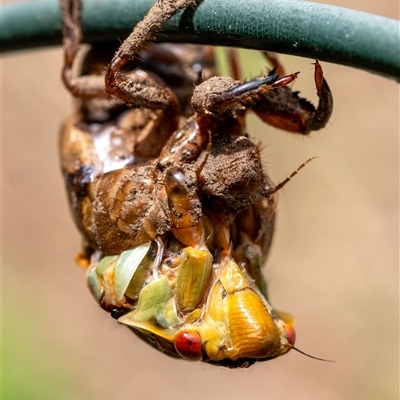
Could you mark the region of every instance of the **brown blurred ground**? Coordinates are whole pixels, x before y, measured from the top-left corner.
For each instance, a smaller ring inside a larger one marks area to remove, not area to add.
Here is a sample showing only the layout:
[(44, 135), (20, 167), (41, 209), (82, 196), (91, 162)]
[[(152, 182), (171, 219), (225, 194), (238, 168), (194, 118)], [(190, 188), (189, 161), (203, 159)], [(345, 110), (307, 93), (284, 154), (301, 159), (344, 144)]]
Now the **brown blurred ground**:
[[(276, 237), (266, 273), (270, 284), (271, 298), (276, 307), (294, 314), (297, 321), (297, 347), (316, 356), (336, 360), (336, 364), (317, 362), (294, 352), (282, 358), (238, 372), (171, 360), (148, 347), (98, 308), (85, 287), (84, 271), (74, 265), (73, 256), (79, 250), (80, 239), (70, 217), (57, 160), (57, 136), (60, 123), (71, 111), (71, 100), (60, 83), (61, 48), (6, 55), (3, 59), (2, 80), (2, 217), (3, 355), (5, 399), (185, 399), (355, 399), (398, 399), (399, 326), (398, 321), (399, 213), (399, 91), (395, 82), (350, 68), (323, 63), (325, 73), (334, 94), (335, 108), (329, 127), (306, 138), (298, 138), (252, 121), (248, 131), (263, 140), (265, 165), (276, 182), (283, 179), (308, 157), (319, 156), (280, 193), (279, 216)], [(398, 19), (398, 2), (394, 0), (356, 1), (333, 0), (328, 2)], [(315, 101), (311, 60), (282, 57), (289, 71), (302, 70), (295, 88)], [(262, 71), (262, 61), (260, 57), (252, 76)]]

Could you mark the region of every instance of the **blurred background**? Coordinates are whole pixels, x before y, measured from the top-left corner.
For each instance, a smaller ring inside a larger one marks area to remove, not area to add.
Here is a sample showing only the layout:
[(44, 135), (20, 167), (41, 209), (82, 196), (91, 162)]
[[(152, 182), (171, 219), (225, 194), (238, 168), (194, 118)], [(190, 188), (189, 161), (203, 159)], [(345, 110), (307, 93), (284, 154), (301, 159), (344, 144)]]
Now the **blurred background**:
[[(297, 347), (315, 356), (335, 360), (335, 364), (316, 361), (293, 351), (284, 357), (240, 371), (235, 371), (169, 359), (143, 343), (124, 327), (119, 325), (96, 305), (85, 285), (85, 271), (74, 264), (73, 258), (80, 248), (80, 237), (71, 219), (59, 166), (57, 143), (60, 124), (72, 111), (72, 101), (59, 79), (63, 52), (58, 48), (6, 54), (2, 61), (2, 314), (3, 399), (12, 399), (156, 399), (257, 399), (276, 398), (341, 400), (398, 399), (399, 393), (399, 130), (399, 86), (394, 81), (343, 66), (321, 63), (336, 101), (333, 116), (326, 129), (305, 138), (278, 131), (250, 118), (248, 129), (250, 135), (264, 144), (263, 158), (268, 174), (279, 183), (309, 157), (319, 156), (280, 192), (277, 227), (272, 251), (265, 270), (272, 301), (276, 308), (292, 313), (297, 321)], [(281, 56), (288, 72), (302, 71), (293, 88), (316, 103), (312, 60)], [(398, 19), (399, 5), (397, 0), (363, 1), (331, 0), (325, 2)], [(244, 51), (241, 58), (252, 67), (245, 77), (254, 77), (265, 71), (264, 61), (258, 53)]]

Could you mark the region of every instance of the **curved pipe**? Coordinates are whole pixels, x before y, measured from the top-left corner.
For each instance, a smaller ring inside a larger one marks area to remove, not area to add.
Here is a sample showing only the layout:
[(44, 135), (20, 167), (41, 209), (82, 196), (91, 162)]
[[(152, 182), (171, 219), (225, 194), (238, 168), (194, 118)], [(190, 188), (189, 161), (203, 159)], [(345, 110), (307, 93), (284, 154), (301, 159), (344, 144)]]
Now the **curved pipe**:
[[(185, 43), (194, 43), (230, 46), (273, 51), (336, 63), (362, 69), (400, 81), (400, 25), (399, 21), (343, 8), (298, 0), (238, 0), (234, 1), (218, 0), (202, 0), (195, 9), (188, 8), (168, 22), (158, 40)], [(2, 7), (2, 27), (0, 35), (1, 52), (61, 44), (61, 18), (59, 5), (56, 0), (42, 0), (37, 2), (8, 4)], [(142, 19), (155, 0), (84, 0), (83, 18), (85, 41), (90, 43), (118, 38), (123, 39), (129, 34), (133, 26)]]

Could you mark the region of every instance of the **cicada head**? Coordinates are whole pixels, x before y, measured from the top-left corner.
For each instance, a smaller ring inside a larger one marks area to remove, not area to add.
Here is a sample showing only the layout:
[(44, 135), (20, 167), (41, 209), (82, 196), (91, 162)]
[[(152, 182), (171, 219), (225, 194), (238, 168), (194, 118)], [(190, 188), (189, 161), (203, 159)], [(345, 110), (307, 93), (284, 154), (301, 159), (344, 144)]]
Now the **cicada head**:
[[(294, 322), (287, 314), (282, 319), (279, 313), (275, 312), (259, 290), (239, 267), (233, 259), (226, 258), (218, 268), (215, 280), (208, 296), (203, 315), (197, 323), (184, 326), (179, 330), (175, 338), (175, 347), (178, 353), (185, 359), (189, 348), (195, 348), (202, 352), (202, 360), (210, 363), (235, 367), (240, 366), (247, 366), (255, 362), (274, 358), (284, 354), (294, 345), (295, 337), (293, 326)], [(202, 346), (198, 347), (197, 342), (201, 342)]]

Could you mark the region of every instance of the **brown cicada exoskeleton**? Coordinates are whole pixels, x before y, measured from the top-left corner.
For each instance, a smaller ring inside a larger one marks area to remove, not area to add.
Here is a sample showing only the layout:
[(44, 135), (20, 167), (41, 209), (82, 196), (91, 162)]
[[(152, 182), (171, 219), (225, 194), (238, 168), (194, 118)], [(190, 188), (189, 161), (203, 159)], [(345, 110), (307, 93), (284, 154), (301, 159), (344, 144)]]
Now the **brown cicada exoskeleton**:
[(67, 87), (77, 100), (76, 112), (63, 126), (61, 138), (62, 168), (75, 221), (84, 238), (85, 246), (77, 261), (88, 268), (88, 281), (92, 294), (103, 308), (153, 346), (171, 356), (231, 367), (245, 367), (255, 362), (278, 357), (294, 347), (295, 337), (292, 318), (271, 308), (260, 269), (269, 251), (273, 232), (276, 193), (290, 178), (275, 187), (262, 167), (259, 148), (245, 134), (245, 114), (250, 108), (267, 123), (303, 135), (326, 125), (332, 111), (332, 97), (319, 64), (315, 62), (315, 77), (320, 104), (316, 108), (286, 87), (297, 75), (280, 76), (275, 69), (268, 75), (246, 82), (240, 82), (234, 53), (230, 52), (234, 78), (216, 76), (212, 46), (153, 44), (147, 43), (177, 11), (192, 4), (192, 0), (166, 0), (155, 3), (145, 18), (116, 52), (113, 44), (94, 45), (84, 57), (79, 75), (73, 73), (73, 64), (81, 39), (80, 0), (63, 0), (65, 62), (62, 76)]

